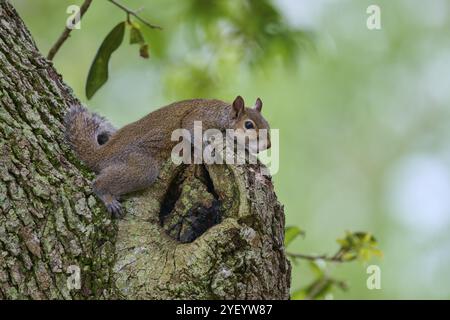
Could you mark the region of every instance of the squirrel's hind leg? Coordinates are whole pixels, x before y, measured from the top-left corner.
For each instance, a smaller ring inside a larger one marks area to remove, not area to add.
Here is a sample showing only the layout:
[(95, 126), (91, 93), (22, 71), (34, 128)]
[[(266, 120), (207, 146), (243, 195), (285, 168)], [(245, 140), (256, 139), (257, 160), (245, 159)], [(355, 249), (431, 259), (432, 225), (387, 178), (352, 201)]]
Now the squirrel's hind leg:
[(141, 159), (141, 155), (131, 155), (132, 161), (128, 161), (126, 163), (115, 164), (102, 169), (93, 184), (93, 190), (98, 197), (102, 200), (108, 210), (114, 218), (121, 218), (124, 214), (123, 209), (118, 199), (123, 195), (135, 191), (141, 190), (151, 185), (156, 179), (159, 172), (157, 164), (153, 159), (146, 157)]

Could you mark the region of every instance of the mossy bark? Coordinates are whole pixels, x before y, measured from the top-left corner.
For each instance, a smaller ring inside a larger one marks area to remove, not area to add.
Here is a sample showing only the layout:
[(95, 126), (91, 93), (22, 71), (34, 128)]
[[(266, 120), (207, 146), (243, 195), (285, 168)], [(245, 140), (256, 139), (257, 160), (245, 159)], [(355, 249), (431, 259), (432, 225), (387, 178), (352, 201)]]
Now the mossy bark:
[[(62, 299), (122, 298), (131, 299), (261, 299), (285, 299), (289, 297), (290, 267), (283, 248), (284, 226), (284, 211), (276, 198), (270, 178), (260, 173), (260, 165), (230, 166), (226, 165), (196, 166), (175, 166), (170, 160), (166, 163), (156, 183), (148, 190), (128, 196), (124, 203), (127, 214), (122, 221), (111, 220), (101, 204), (92, 193), (90, 183), (93, 177), (74, 157), (64, 140), (62, 120), (69, 105), (78, 102), (51, 64), (37, 50), (32, 38), (14, 9), (7, 1), (0, 0), (0, 299), (28, 298), (33, 299), (57, 298)], [(81, 269), (81, 289), (75, 289), (67, 285), (71, 265)]]

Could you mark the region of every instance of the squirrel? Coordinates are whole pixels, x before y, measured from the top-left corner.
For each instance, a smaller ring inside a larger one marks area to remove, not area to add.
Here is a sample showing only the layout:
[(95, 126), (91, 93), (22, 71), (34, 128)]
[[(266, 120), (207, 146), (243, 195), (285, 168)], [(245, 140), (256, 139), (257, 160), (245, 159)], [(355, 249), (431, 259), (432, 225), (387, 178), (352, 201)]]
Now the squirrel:
[[(65, 117), (65, 138), (74, 151), (77, 157), (96, 173), (96, 177), (93, 183), (93, 191), (102, 201), (110, 214), (115, 218), (123, 217), (123, 210), (119, 200), (122, 195), (147, 188), (157, 179), (161, 166), (169, 157), (176, 142), (171, 141), (171, 135), (174, 130), (182, 128), (193, 132), (194, 121), (201, 121), (204, 130), (211, 129), (225, 130), (230, 129), (254, 130), (256, 132), (261, 129), (269, 130), (269, 123), (261, 116), (262, 102), (258, 97), (253, 108), (246, 108), (242, 97), (238, 95), (232, 104), (218, 100), (208, 99), (195, 99), (176, 102), (163, 107), (151, 113), (139, 120), (129, 124), (117, 130), (104, 118), (94, 113), (90, 113), (86, 108), (80, 105), (72, 105)], [(268, 138), (260, 150), (270, 149), (270, 138)]]

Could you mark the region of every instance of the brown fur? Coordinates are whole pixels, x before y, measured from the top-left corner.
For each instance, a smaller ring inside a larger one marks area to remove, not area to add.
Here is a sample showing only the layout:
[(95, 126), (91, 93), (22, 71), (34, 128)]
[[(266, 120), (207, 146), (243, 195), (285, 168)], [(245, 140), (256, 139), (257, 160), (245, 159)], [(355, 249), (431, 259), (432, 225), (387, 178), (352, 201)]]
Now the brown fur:
[[(95, 114), (90, 114), (85, 108), (78, 106), (72, 107), (66, 117), (66, 137), (79, 158), (98, 174), (93, 184), (94, 191), (105, 204), (107, 208), (115, 217), (123, 213), (118, 199), (121, 195), (146, 188), (154, 182), (158, 175), (162, 163), (168, 159), (174, 146), (179, 142), (171, 142), (171, 134), (176, 129), (185, 128), (192, 132), (194, 121), (202, 121), (203, 130), (215, 128), (221, 130), (243, 128), (246, 119), (251, 119), (256, 125), (256, 131), (263, 128), (268, 129), (268, 123), (262, 116), (258, 108), (245, 108), (243, 100), (239, 95), (232, 104), (217, 100), (198, 99), (176, 102), (161, 108), (149, 114), (143, 118), (127, 125), (117, 131), (104, 119)], [(103, 145), (98, 143), (106, 137), (107, 141)], [(98, 139), (101, 134), (103, 139)]]

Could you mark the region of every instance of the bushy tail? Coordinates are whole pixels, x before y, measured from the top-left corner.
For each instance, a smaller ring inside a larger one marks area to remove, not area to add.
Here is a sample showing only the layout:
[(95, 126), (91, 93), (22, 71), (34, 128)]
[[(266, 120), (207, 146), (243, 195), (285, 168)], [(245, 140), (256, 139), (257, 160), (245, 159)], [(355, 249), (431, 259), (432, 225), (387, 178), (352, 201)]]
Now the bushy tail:
[(94, 113), (90, 113), (87, 109), (80, 105), (72, 105), (65, 117), (65, 137), (78, 157), (92, 170), (97, 171), (98, 169), (98, 151), (101, 145), (105, 144), (116, 130), (106, 119)]

